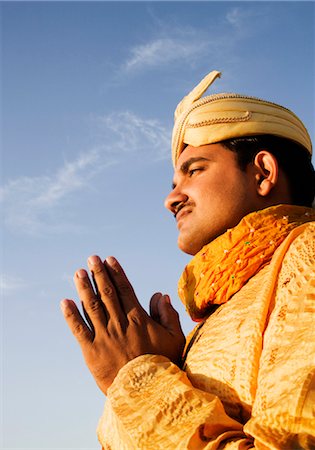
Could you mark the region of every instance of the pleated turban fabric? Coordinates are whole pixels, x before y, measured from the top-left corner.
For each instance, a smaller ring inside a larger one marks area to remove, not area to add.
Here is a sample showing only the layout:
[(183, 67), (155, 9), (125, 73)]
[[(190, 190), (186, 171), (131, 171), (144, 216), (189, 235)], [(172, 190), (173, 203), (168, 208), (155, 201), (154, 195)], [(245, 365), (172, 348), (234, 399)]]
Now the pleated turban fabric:
[(275, 103), (249, 96), (233, 93), (220, 93), (202, 97), (205, 92), (221, 73), (217, 71), (211, 71), (178, 105), (175, 112), (175, 121), (172, 138), (172, 159), (175, 167), (178, 158), (186, 144), (196, 147), (203, 145), (214, 143), (233, 138), (268, 134), (290, 139), (300, 144), (312, 154), (312, 145), (310, 137), (302, 121), (290, 110)]

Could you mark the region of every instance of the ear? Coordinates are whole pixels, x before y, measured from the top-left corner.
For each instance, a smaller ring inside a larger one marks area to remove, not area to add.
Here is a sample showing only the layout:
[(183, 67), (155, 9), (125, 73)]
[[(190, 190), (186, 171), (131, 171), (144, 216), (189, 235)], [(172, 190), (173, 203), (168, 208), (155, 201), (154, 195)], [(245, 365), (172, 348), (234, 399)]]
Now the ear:
[(257, 193), (261, 196), (265, 197), (270, 194), (272, 190), (276, 185), (278, 181), (279, 175), (279, 168), (277, 160), (274, 155), (269, 152), (265, 150), (263, 150), (256, 154), (255, 159), (253, 164), (255, 169), (256, 174), (255, 176), (257, 183)]

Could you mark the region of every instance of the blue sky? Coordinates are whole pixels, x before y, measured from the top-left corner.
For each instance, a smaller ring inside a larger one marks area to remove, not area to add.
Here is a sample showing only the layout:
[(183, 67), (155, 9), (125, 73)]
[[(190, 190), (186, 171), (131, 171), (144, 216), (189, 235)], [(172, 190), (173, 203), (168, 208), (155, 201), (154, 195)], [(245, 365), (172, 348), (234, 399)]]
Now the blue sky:
[(193, 327), (177, 298), (176, 289), (177, 280), (189, 258), (176, 248), (177, 230), (171, 215), (164, 209), (163, 201), (171, 186), (172, 176), (170, 141), (174, 109), (183, 96), (207, 73), (214, 69), (222, 71), (222, 78), (213, 85), (211, 92), (234, 91), (269, 99), (291, 108), (305, 123), (314, 142), (314, 2), (176, 2), (1, 2), (2, 43), (1, 48), (1, 128), (2, 166), (0, 196), (2, 216), (1, 286), (2, 302), (2, 412), (3, 418), (2, 449), (99, 449), (94, 431), (105, 401), (83, 363), (80, 352), (59, 311), (59, 302), (63, 297), (76, 298), (72, 277), (75, 270), (86, 265), (87, 256), (96, 253), (104, 257), (112, 254), (120, 259), (144, 307), (155, 290), (169, 293), (180, 312), (186, 333)]

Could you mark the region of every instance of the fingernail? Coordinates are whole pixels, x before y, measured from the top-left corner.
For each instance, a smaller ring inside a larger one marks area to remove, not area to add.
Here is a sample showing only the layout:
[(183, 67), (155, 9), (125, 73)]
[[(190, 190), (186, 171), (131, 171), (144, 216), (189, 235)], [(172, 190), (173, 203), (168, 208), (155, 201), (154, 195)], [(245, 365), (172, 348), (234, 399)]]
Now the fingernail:
[(101, 263), (101, 261), (99, 257), (100, 256), (94, 255), (92, 257), (91, 255), (88, 259), (89, 264), (93, 265), (97, 265)]
[(169, 294), (168, 296), (167, 294), (163, 296), (165, 300), (168, 304), (171, 304), (171, 300), (169, 296)]
[(63, 313), (69, 308), (71, 309), (71, 307), (72, 301), (67, 299), (65, 299), (60, 302), (60, 306)]
[(67, 302), (64, 300), (63, 299), (60, 303), (60, 307), (63, 313), (64, 311), (65, 313), (65, 311), (67, 307)]
[(87, 277), (87, 272), (83, 269), (81, 269), (77, 271), (76, 274), (77, 277), (82, 279), (86, 277)]
[(110, 256), (106, 258), (106, 262), (110, 265), (111, 265), (115, 264), (116, 260), (113, 256)]

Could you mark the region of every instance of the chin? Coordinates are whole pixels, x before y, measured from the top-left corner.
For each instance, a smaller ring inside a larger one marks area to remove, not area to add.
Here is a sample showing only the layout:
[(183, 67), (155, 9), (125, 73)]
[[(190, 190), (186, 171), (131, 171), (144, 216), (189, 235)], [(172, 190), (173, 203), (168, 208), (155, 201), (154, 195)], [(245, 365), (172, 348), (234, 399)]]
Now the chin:
[[(227, 228), (222, 228), (224, 229), (217, 230), (216, 233), (212, 232), (211, 234), (204, 235), (202, 239), (197, 240), (192, 237), (187, 237), (186, 239), (183, 235), (182, 238), (179, 234), (178, 241), (178, 246), (181, 251), (190, 255), (194, 255), (198, 253), (203, 247), (213, 241), (222, 234), (225, 233)], [(200, 234), (202, 233), (199, 233), (199, 238), (201, 237)]]
[(179, 249), (185, 253), (190, 255), (194, 255), (198, 253), (202, 248), (204, 246), (203, 244), (199, 244), (191, 240), (187, 242), (182, 242), (179, 238), (178, 243), (178, 245)]

